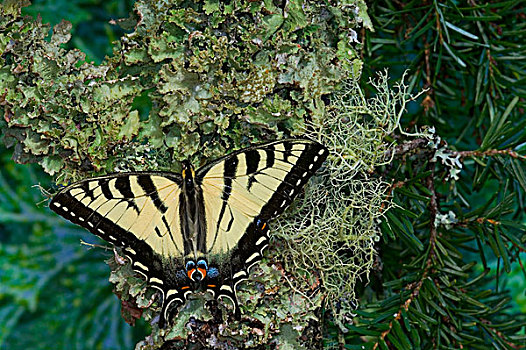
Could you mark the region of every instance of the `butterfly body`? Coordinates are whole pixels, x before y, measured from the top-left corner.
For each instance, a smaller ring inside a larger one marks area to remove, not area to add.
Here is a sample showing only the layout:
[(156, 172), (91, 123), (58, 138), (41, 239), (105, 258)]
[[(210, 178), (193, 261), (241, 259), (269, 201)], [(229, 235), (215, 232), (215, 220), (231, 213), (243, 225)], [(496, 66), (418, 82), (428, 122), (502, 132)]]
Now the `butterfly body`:
[(182, 174), (167, 172), (134, 172), (113, 174), (80, 181), (65, 188), (54, 197), (50, 204), (52, 209), (69, 220), (86, 228), (91, 232), (122, 249), (135, 271), (144, 276), (150, 286), (158, 290), (162, 297), (161, 327), (168, 320), (170, 311), (174, 306), (184, 304), (190, 293), (205, 290), (211, 292), (215, 298), (226, 297), (232, 301), (236, 317), (240, 315), (236, 294), (237, 285), (247, 278), (250, 267), (260, 260), (263, 251), (268, 244), (268, 221), (281, 214), (327, 157), (326, 147), (305, 138), (270, 142), (239, 150), (195, 170), (188, 161), (183, 162)]

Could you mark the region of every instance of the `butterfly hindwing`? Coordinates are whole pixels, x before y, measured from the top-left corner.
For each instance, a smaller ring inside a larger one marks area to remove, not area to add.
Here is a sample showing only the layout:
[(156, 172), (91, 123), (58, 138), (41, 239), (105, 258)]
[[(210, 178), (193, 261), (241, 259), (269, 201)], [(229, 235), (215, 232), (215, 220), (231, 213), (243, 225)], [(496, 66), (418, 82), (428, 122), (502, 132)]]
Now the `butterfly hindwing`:
[(232, 251), (229, 259), (223, 261), (222, 266), (223, 273), (219, 277), (217, 284), (213, 291), (216, 298), (223, 297), (230, 299), (234, 307), (234, 313), (239, 319), (240, 315), (239, 304), (236, 293), (239, 283), (245, 280), (249, 277), (249, 270), (254, 264), (260, 261), (264, 250), (268, 245), (268, 225), (261, 226), (261, 221), (251, 223), (247, 229), (246, 234), (242, 236), (237, 245)]

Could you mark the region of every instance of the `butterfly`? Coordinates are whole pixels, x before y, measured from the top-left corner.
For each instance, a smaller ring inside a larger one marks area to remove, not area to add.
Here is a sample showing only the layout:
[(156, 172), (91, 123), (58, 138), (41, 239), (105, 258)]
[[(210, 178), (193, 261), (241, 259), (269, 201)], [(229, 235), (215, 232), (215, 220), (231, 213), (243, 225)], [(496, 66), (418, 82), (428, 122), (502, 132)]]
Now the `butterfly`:
[(235, 151), (196, 170), (189, 161), (182, 161), (182, 173), (154, 171), (118, 173), (82, 180), (65, 187), (50, 201), (50, 208), (62, 216), (119, 248), (130, 261), (133, 270), (145, 278), (149, 286), (158, 290), (161, 296), (160, 328), (170, 321), (172, 309), (185, 303), (189, 293), (208, 290), (215, 298), (226, 297), (232, 301), (235, 317), (241, 317), (236, 295), (237, 285), (248, 277), (249, 269), (262, 258), (263, 251), (268, 245), (269, 220), (280, 215), (300, 192), (310, 177), (317, 171), (328, 156), (327, 147), (308, 139), (287, 139), (256, 145)]

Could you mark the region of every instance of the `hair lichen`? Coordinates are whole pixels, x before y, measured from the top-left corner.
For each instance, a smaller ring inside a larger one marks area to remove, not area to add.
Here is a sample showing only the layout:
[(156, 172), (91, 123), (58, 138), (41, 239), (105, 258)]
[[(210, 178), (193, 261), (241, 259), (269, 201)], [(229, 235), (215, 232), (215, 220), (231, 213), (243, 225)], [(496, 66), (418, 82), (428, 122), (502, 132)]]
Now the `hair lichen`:
[(323, 305), (331, 311), (335, 321), (343, 331), (357, 305), (355, 287), (358, 280), (367, 279), (375, 258), (375, 244), (380, 238), (379, 222), (381, 217), (393, 204), (388, 197), (390, 184), (374, 173), (374, 169), (389, 162), (395, 145), (387, 139), (399, 129), (400, 118), (405, 109), (406, 103), (415, 98), (408, 92), (408, 87), (402, 80), (393, 87), (389, 85), (387, 72), (380, 72), (377, 78), (369, 82), (376, 88), (377, 94), (370, 98), (365, 98), (357, 77), (345, 79), (341, 89), (332, 95), (331, 110), (323, 118), (315, 119), (306, 125), (305, 134), (327, 146), (331, 152), (322, 169), (307, 188), (303, 200), (292, 210), (278, 220), (279, 226), (274, 234), (286, 245), (279, 250), (293, 278), (286, 279), (295, 290), (306, 296), (319, 289), (323, 297)]

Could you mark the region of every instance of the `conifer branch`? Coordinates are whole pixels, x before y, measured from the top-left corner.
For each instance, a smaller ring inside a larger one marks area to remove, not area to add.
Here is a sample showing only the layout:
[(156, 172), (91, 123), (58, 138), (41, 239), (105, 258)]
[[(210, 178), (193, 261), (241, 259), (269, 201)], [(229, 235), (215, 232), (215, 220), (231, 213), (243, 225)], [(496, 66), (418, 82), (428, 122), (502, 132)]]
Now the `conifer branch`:
[(413, 289), (409, 297), (400, 307), (393, 320), (389, 321), (389, 328), (380, 334), (380, 339), (373, 345), (373, 350), (377, 349), (381, 341), (384, 341), (386, 337), (391, 331), (393, 327), (393, 322), (401, 320), (402, 316), (402, 310), (407, 312), (411, 304), (418, 296), (424, 281), (428, 276), (433, 265), (433, 261), (436, 253), (436, 241), (438, 234), (436, 223), (436, 219), (438, 211), (438, 203), (434, 183), (434, 167), (435, 163), (430, 161), (428, 164), (428, 168), (431, 172), (429, 176), (426, 179), (426, 186), (431, 194), (428, 205), (429, 211), (429, 230), (430, 228), (428, 255), (421, 277), (416, 284), (412, 283), (408, 284), (405, 288), (407, 290)]
[(402, 156), (413, 151), (418, 150), (424, 150), (429, 142), (430, 141), (424, 138), (417, 138), (412, 140), (402, 143), (398, 145), (393, 149), (388, 150), (385, 155), (385, 159), (390, 159), (393, 155), (398, 156)]
[(517, 152), (510, 149), (496, 150), (498, 149), (492, 149), (484, 151), (453, 151), (452, 154), (454, 156), (460, 156), (460, 161), (464, 158), (471, 157), (482, 157), (500, 155), (507, 155), (513, 158), (517, 159), (526, 160), (526, 156), (521, 155)]

